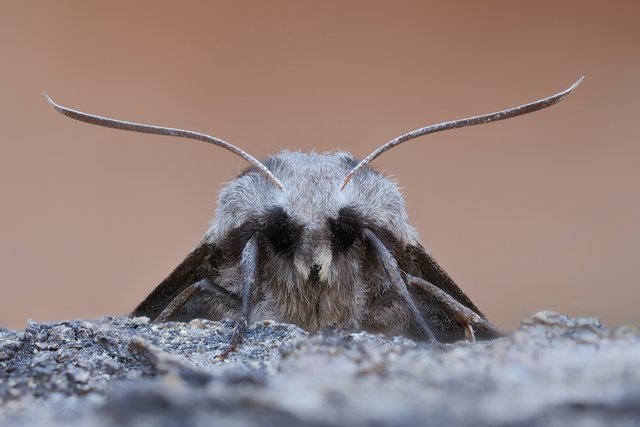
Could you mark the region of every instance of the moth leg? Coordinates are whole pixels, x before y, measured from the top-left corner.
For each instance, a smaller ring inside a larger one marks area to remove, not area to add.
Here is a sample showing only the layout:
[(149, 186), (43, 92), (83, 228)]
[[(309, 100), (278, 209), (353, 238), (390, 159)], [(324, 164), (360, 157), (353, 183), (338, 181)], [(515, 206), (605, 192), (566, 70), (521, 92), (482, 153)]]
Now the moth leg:
[(461, 324), (465, 331), (465, 335), (470, 342), (475, 342), (475, 335), (473, 327), (484, 329), (495, 335), (501, 335), (501, 332), (490, 322), (470, 309), (460, 303), (441, 289), (429, 282), (421, 278), (415, 276), (407, 275), (406, 277), (409, 285), (422, 289), (443, 305), (447, 311), (457, 322)]
[(251, 298), (257, 274), (259, 258), (258, 246), (256, 237), (254, 234), (246, 244), (242, 252), (240, 262), (240, 271), (242, 279), (242, 305), (240, 315), (236, 323), (235, 329), (229, 345), (220, 355), (216, 356), (216, 359), (223, 360), (227, 358), (237, 347), (243, 340), (246, 332), (251, 311)]
[(379, 238), (370, 229), (364, 229), (364, 235), (370, 244), (391, 283), (398, 292), (405, 302), (418, 328), (428, 343), (435, 344), (437, 341), (433, 333), (416, 306), (409, 292), (406, 284), (402, 277), (401, 272), (395, 259)]
[(153, 321), (156, 323), (168, 321), (180, 310), (189, 299), (205, 290), (209, 290), (212, 289), (211, 285), (207, 279), (203, 279), (186, 288), (167, 305)]

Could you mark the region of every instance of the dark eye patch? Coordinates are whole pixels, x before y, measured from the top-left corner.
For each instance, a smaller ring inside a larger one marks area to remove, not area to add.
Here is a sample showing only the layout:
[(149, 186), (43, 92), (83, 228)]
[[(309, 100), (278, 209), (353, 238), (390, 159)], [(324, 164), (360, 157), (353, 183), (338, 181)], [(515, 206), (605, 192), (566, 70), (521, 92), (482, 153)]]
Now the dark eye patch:
[(300, 238), (302, 227), (294, 223), (283, 208), (278, 206), (271, 209), (267, 214), (262, 228), (262, 232), (267, 238), (276, 251), (283, 254), (292, 254), (296, 245)]
[(333, 219), (329, 219), (329, 226), (332, 234), (333, 240), (332, 240), (334, 252), (344, 251), (350, 247), (362, 231), (363, 223), (361, 216), (353, 209), (349, 207), (342, 207), (339, 212), (337, 218)]

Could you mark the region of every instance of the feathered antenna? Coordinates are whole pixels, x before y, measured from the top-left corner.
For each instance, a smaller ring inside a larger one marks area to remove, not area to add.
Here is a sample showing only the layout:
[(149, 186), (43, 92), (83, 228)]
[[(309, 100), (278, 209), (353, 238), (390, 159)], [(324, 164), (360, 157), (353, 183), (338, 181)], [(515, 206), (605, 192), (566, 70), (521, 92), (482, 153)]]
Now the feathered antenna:
[(500, 111), (483, 115), (468, 118), (445, 122), (421, 128), (407, 133), (393, 139), (381, 146), (366, 157), (362, 161), (349, 171), (340, 185), (341, 191), (356, 173), (363, 167), (388, 150), (402, 143), (424, 135), (451, 129), (459, 128), (477, 125), (510, 118), (534, 112), (551, 106), (561, 101), (579, 85), (583, 81), (584, 75), (567, 89), (559, 93), (537, 101)]
[(197, 132), (173, 128), (163, 127), (120, 120), (90, 114), (71, 109), (60, 105), (54, 102), (45, 92), (44, 95), (48, 102), (59, 112), (66, 116), (77, 120), (104, 127), (136, 132), (179, 137), (198, 140), (210, 143), (223, 148), (241, 157), (246, 160), (257, 168), (269, 178), (279, 189), (284, 190), (284, 187), (280, 180), (263, 164), (258, 160), (243, 150), (221, 139), (205, 134)]

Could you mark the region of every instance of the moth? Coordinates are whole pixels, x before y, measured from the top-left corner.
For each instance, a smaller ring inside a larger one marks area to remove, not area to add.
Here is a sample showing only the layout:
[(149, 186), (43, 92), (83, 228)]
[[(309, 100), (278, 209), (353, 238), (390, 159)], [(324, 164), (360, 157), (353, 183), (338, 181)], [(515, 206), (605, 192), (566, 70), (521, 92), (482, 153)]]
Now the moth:
[(130, 316), (145, 316), (156, 322), (187, 321), (196, 318), (216, 320), (227, 318), (237, 319), (233, 335), (223, 357), (233, 351), (242, 341), (249, 323), (266, 319), (295, 324), (311, 332), (329, 327), (405, 336), (435, 344), (462, 340), (491, 339), (502, 335), (425, 249), (409, 222), (402, 195), (396, 184), (368, 165), (379, 155), (402, 143), (427, 134), (502, 120), (544, 109), (561, 101), (578, 86), (582, 78), (567, 89), (550, 97), (501, 111), (424, 127), (402, 135), (384, 144), (360, 161), (347, 152), (321, 154), (284, 151), (261, 162), (236, 146), (213, 136), (191, 131), (123, 121), (77, 111), (57, 104), (44, 94), (55, 109), (66, 116), (92, 124), (123, 130), (196, 139), (227, 149), (248, 161), (252, 165), (220, 190), (215, 218), (198, 245), (132, 312)]

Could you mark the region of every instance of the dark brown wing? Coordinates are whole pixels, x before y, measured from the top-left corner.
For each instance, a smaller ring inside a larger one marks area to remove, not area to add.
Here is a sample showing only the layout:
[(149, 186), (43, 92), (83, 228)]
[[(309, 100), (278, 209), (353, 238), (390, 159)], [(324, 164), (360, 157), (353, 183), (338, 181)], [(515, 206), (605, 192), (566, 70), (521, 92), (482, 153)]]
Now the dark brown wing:
[[(407, 263), (401, 267), (405, 272), (423, 279), (438, 287), (464, 306), (471, 310), (486, 320), (485, 316), (425, 249), (421, 244), (407, 247), (406, 257)], [(430, 295), (421, 289), (412, 288), (411, 293), (429, 325), (435, 325), (433, 332), (440, 341), (448, 342), (465, 339), (465, 332), (463, 326), (451, 316), (449, 312)], [(477, 339), (489, 339), (496, 338), (502, 335), (497, 328), (487, 328), (481, 327), (474, 331)]]
[(414, 274), (428, 281), (441, 289), (453, 297), (459, 302), (468, 308), (472, 310), (484, 318), (486, 318), (470, 299), (458, 286), (453, 280), (427, 251), (423, 246), (419, 245), (408, 247), (409, 256), (414, 262)]
[(155, 288), (135, 309), (131, 314), (132, 317), (139, 316), (147, 316), (153, 321), (162, 311), (174, 298), (188, 287), (203, 279), (207, 279), (214, 280), (217, 273), (219, 255), (217, 247), (212, 244), (202, 244), (196, 248), (174, 269), (172, 273)]

